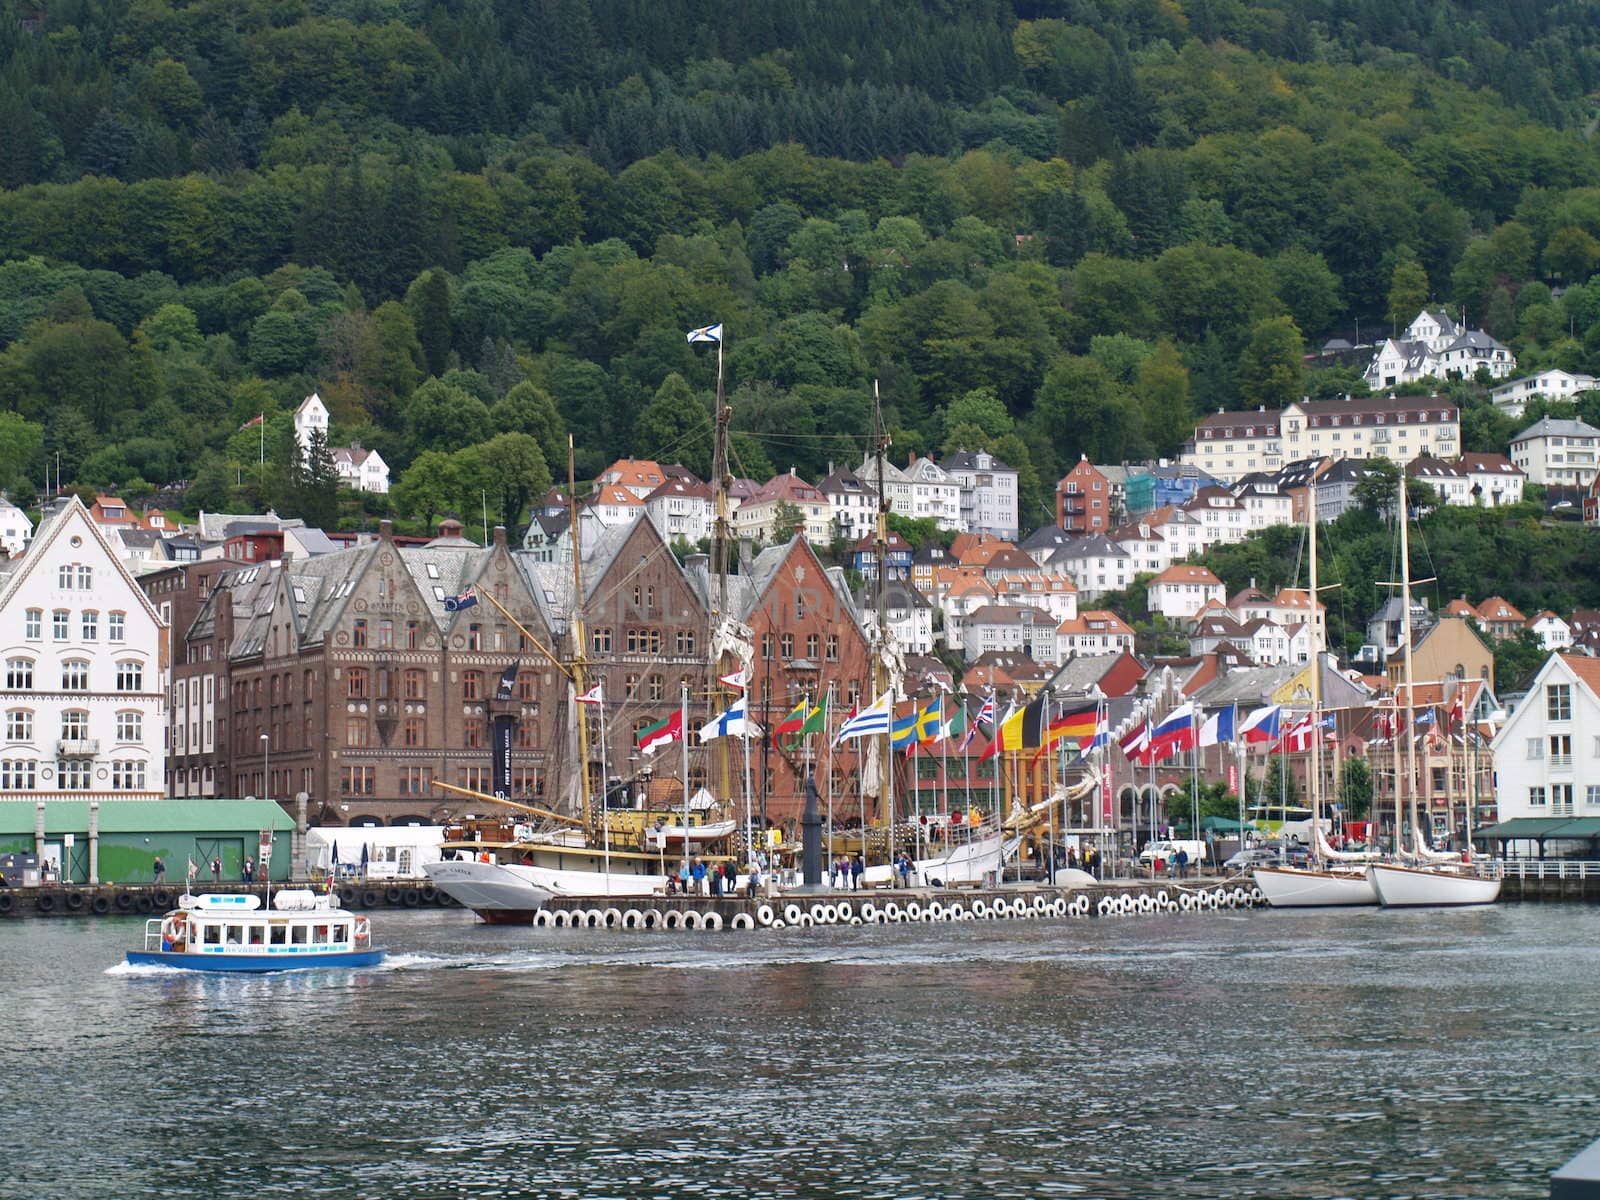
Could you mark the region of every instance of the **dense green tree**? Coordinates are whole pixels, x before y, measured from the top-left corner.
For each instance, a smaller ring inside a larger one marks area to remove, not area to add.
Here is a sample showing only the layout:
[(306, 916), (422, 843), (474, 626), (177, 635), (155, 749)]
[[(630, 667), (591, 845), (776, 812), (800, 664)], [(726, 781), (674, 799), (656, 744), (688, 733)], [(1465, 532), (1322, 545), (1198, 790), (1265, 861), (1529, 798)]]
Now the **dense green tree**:
[(1254, 326), (1248, 343), (1239, 358), (1237, 381), (1240, 397), (1246, 406), (1279, 409), (1300, 397), (1304, 371), (1304, 346), (1298, 329), (1290, 317), (1282, 316), (1263, 321)]
[(710, 477), (714, 434), (712, 416), (706, 404), (696, 396), (681, 376), (674, 374), (668, 376), (635, 420), (632, 440), (639, 456), (670, 462), (680, 462), (704, 479)]
[(1403, 330), (1421, 311), (1429, 298), (1429, 281), (1423, 266), (1413, 258), (1403, 258), (1396, 262), (1391, 276), (1386, 309), (1386, 314), (1393, 330)]

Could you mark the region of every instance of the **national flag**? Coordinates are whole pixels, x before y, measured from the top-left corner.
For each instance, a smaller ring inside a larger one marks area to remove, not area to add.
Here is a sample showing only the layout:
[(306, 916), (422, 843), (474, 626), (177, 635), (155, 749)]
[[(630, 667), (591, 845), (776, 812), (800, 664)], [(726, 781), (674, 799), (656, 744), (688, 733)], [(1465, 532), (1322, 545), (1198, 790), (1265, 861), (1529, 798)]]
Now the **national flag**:
[(971, 738), (971, 723), (969, 719), (966, 706), (964, 702), (955, 706), (949, 720), (945, 725), (940, 735), (947, 741), (954, 741), (959, 737)]
[(1448, 724), (1452, 727), (1465, 725), (1466, 709), (1466, 685), (1464, 681), (1457, 685), (1449, 712)]
[(723, 340), (723, 326), (721, 322), (692, 330), (687, 333), (688, 344), (707, 343), (721, 344)]
[(187, 864), (186, 879), (192, 882), (198, 876), (198, 867), (192, 858), (188, 858)]
[(718, 677), (718, 682), (726, 687), (743, 692), (747, 689), (747, 678), (745, 672), (743, 668), (736, 672)]
[(458, 595), (445, 597), (443, 604), (444, 610), (448, 612), (456, 612), (474, 606), (478, 603), (475, 587), (469, 587)]
[(1195, 724), (1196, 711), (1192, 702), (1186, 702), (1173, 710), (1152, 729), (1150, 737), (1150, 752), (1158, 760), (1194, 748), (1197, 743), (1198, 733)]
[(1248, 744), (1257, 744), (1276, 740), (1281, 732), (1282, 706), (1272, 705), (1256, 709), (1251, 712), (1239, 728), (1239, 739)]
[(264, 422), (264, 413), (260, 413), (257, 417), (246, 422), (240, 426), (240, 431), (262, 425)]
[(1199, 739), (1199, 746), (1204, 747), (1231, 743), (1236, 739), (1237, 707), (1231, 704), (1228, 708), (1220, 710), (1207, 718), (1202, 727)]
[(1280, 752), (1293, 753), (1306, 751), (1311, 747), (1317, 726), (1311, 718), (1311, 714), (1307, 713), (1282, 733), (1277, 748)]
[(892, 720), (892, 693), (886, 692), (866, 708), (854, 713), (844, 721), (834, 739), (835, 744), (854, 739), (889, 732)]
[(602, 705), (604, 701), (603, 689), (604, 689), (603, 681), (597, 683), (586, 692), (575, 698), (577, 703), (592, 705)]
[(1415, 718), (1415, 725), (1419, 727), (1433, 725), (1436, 718), (1435, 710), (1430, 706)]
[(1145, 766), (1153, 760), (1150, 751), (1150, 736), (1151, 730), (1149, 721), (1141, 721), (1138, 726), (1120, 739), (1119, 744), (1125, 756), (1132, 763)]
[(722, 737), (746, 737), (759, 736), (760, 732), (759, 726), (747, 718), (747, 701), (745, 697), (741, 697), (729, 708), (701, 728), (699, 737), (702, 743)]
[(520, 665), (520, 661), (515, 661), (506, 667), (501, 676), (497, 688), (496, 701), (511, 701), (514, 697), (515, 687)]
[[(1013, 704), (1006, 717), (999, 722), (995, 732), (993, 749), (997, 748), (997, 752), (1020, 750), (1027, 745), (1024, 728), (1031, 714), (1038, 714), (1042, 717), (1044, 698), (1040, 698), (1021, 708)], [(1039, 717), (1035, 717), (1035, 729), (1037, 730)]]
[(974, 722), (969, 725), (960, 747), (960, 752), (965, 753), (981, 727), (986, 727), (993, 724), (995, 713), (993, 695), (986, 697)]
[(995, 721), (990, 743), (981, 757), (980, 761), (995, 757), (1004, 749), (1002, 736), (1004, 729), (1014, 721), (1020, 723), (1022, 710), (1013, 701), (1009, 705), (1006, 714)]
[(1078, 741), (1080, 745), (1086, 741), (1092, 742), (1099, 730), (1100, 705), (1096, 700), (1059, 708), (1053, 713), (1041, 738), (1039, 749), (1041, 753), (1049, 749), (1059, 742), (1070, 739)]
[(890, 745), (892, 749), (904, 749), (915, 741), (918, 715), (915, 704), (909, 711), (902, 715), (898, 715), (893, 718), (890, 729)]
[(799, 704), (784, 717), (774, 728), (772, 733), (774, 746), (779, 746), (778, 735), (786, 733), (796, 736), (783, 747), (792, 750), (800, 745), (807, 733), (822, 731), (825, 723), (822, 707), (810, 705), (809, 697), (803, 697)]
[(676, 709), (666, 718), (640, 728), (636, 737), (636, 747), (643, 754), (652, 754), (658, 749), (675, 741), (683, 741), (684, 735), (683, 714), (681, 709)]
[(944, 716), (944, 699), (942, 694), (935, 697), (918, 712), (914, 732), (917, 741), (923, 743), (935, 741), (942, 735)]

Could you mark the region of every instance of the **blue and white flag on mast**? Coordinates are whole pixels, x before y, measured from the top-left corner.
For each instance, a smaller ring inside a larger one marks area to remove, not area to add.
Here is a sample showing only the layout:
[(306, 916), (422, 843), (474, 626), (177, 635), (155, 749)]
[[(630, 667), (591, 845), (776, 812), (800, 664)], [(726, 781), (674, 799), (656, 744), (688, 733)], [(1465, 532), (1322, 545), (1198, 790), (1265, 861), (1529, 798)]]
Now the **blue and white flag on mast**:
[(732, 736), (743, 737), (758, 737), (762, 734), (759, 726), (747, 718), (747, 699), (743, 696), (729, 708), (701, 728), (699, 737), (702, 743), (719, 738)]
[(687, 333), (687, 340), (689, 344), (706, 343), (721, 343), (723, 339), (723, 326), (721, 322), (692, 330)]
[(836, 745), (847, 740), (891, 732), (893, 692), (886, 692), (870, 705), (849, 717), (841, 726), (834, 739)]

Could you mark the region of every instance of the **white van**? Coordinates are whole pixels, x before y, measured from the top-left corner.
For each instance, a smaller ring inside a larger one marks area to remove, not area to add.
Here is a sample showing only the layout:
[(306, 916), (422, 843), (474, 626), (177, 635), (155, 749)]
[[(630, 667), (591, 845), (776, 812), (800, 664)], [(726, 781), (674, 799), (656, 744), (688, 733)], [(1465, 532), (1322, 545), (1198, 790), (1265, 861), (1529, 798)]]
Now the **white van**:
[(1165, 840), (1151, 842), (1140, 852), (1139, 859), (1140, 864), (1150, 865), (1158, 856), (1170, 867), (1180, 847), (1187, 852), (1189, 866), (1197, 866), (1205, 862), (1207, 857), (1207, 843), (1200, 840)]

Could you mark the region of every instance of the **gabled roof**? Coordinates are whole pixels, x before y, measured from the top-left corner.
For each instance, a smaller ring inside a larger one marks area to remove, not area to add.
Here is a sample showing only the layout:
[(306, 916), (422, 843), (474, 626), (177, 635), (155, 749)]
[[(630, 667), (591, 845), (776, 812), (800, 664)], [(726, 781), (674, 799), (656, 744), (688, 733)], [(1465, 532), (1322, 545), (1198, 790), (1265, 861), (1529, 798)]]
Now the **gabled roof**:
[(1134, 630), (1114, 613), (1108, 610), (1084, 610), (1076, 618), (1062, 622), (1057, 628), (1058, 634), (1066, 636), (1133, 636)]
[(1473, 453), (1463, 453), (1457, 461), (1464, 472), (1470, 474), (1488, 474), (1512, 476), (1525, 476), (1524, 472), (1513, 464), (1505, 455), (1494, 453)]
[(1221, 586), (1221, 582), (1211, 570), (1203, 565), (1189, 564), (1174, 564), (1148, 582), (1151, 586), (1162, 584), (1191, 584), (1209, 586)]
[(1054, 621), (1049, 613), (1029, 605), (1009, 605), (991, 604), (979, 607), (965, 618), (965, 625), (969, 627), (983, 624), (1021, 626), (1028, 625), (1043, 628), (1054, 628)]
[(825, 499), (817, 489), (796, 474), (792, 471), (774, 476), (744, 503), (753, 505), (768, 502), (787, 502), (792, 504), (809, 503), (814, 504)]
[(644, 497), (646, 504), (660, 500), (675, 498), (698, 499), (709, 501), (714, 497), (711, 485), (681, 478), (669, 478)]
[(1513, 622), (1522, 623), (1526, 621), (1525, 615), (1501, 597), (1495, 596), (1487, 599), (1478, 606), (1478, 615), (1484, 620), (1490, 622)]
[(1059, 527), (1051, 524), (1043, 526), (1031, 534), (1018, 545), (1020, 549), (1026, 551), (1057, 547), (1071, 542), (1074, 537)]
[(1063, 561), (1093, 558), (1127, 558), (1131, 556), (1119, 544), (1101, 533), (1075, 539), (1054, 551), (1049, 561)]
[(1544, 417), (1519, 433), (1511, 439), (1511, 445), (1538, 438), (1554, 436), (1600, 438), (1600, 430), (1580, 420)]
[(947, 471), (960, 470), (984, 470), (1008, 472), (1017, 470), (991, 455), (988, 467), (979, 467), (978, 454), (961, 449), (947, 456), (941, 461), (940, 466)]

